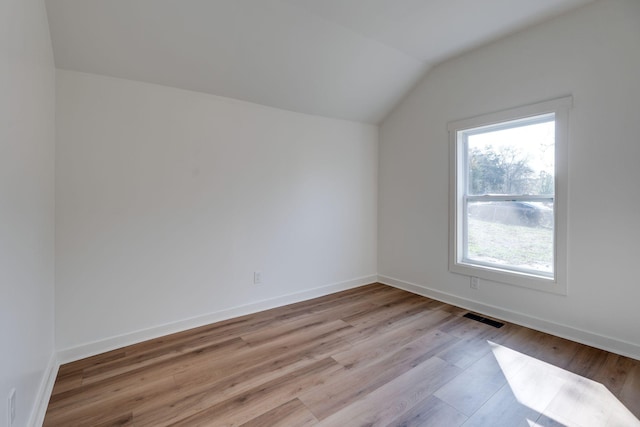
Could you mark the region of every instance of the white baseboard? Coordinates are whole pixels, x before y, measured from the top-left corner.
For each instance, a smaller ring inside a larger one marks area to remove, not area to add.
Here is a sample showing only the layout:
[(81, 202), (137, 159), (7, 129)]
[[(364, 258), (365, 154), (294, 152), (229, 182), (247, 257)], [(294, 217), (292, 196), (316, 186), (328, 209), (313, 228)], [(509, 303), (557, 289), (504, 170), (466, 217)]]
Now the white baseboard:
[(609, 337), (517, 312), (492, 305), (482, 303), (432, 289), (428, 287), (404, 281), (387, 276), (379, 275), (378, 282), (460, 307), (488, 316), (493, 317), (563, 338), (638, 360), (640, 360), (640, 345)]
[(254, 313), (326, 295), (364, 285), (372, 283), (377, 281), (377, 275), (369, 275), (342, 282), (327, 285), (303, 291), (268, 299), (183, 320), (96, 341), (58, 351), (57, 356), (58, 361), (63, 364), (148, 340), (240, 316)]
[(53, 389), (59, 366), (55, 353), (53, 353), (46, 367), (37, 393), (35, 402), (30, 416), (28, 425), (32, 427), (41, 427), (44, 421), (45, 416), (51, 394)]

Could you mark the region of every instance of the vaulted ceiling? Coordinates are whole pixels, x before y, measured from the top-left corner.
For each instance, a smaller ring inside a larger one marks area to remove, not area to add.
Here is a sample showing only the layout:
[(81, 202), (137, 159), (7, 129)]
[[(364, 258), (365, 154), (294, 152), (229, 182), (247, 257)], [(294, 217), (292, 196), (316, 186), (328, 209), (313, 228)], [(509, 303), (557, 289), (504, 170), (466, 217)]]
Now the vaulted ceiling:
[(434, 64), (463, 52), (591, 1), (587, 0), (46, 0), (56, 65), (61, 68), (148, 82), (208, 93), (310, 114), (374, 123), (379, 122)]

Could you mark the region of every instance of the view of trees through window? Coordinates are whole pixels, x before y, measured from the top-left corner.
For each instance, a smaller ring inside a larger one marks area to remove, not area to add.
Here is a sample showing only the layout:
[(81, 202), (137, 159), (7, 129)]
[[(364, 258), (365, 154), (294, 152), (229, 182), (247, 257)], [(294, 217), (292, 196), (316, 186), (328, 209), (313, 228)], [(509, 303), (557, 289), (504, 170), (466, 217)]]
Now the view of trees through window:
[(554, 194), (555, 123), (553, 119), (542, 122), (485, 132), (474, 132), (469, 134), (467, 138), (468, 149), (469, 187), (469, 195), (497, 194), (523, 195), (528, 194), (550, 195)]
[(482, 149), (475, 147), (470, 150), (469, 156), (470, 194), (476, 195), (489, 194), (532, 194), (551, 195), (554, 191), (554, 175), (545, 169), (536, 171), (531, 167), (529, 159), (521, 150), (511, 146), (504, 146), (498, 149), (490, 145)]
[[(488, 264), (553, 274), (553, 199), (554, 195), (555, 123), (551, 117), (541, 121), (500, 127), (494, 130), (472, 130), (466, 135), (467, 181), (467, 200), (466, 207), (467, 225), (466, 258)], [(513, 196), (513, 199), (505, 200), (504, 196)]]

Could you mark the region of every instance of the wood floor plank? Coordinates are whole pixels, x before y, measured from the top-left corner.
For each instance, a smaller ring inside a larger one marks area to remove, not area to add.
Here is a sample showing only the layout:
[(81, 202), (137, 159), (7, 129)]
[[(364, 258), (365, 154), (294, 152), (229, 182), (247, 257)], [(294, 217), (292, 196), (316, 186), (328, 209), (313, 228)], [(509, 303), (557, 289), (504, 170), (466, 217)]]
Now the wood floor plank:
[[(338, 326), (346, 324), (340, 321), (327, 323), (326, 328), (331, 333), (324, 333), (322, 337), (314, 336), (309, 337), (302, 335), (298, 344), (291, 341), (284, 345), (278, 344), (272, 347), (268, 344), (258, 353), (235, 354), (222, 364), (214, 363), (209, 367), (203, 365), (194, 370), (178, 373), (174, 377), (179, 387), (173, 394), (173, 399), (180, 402), (181, 407), (187, 406), (193, 403), (197, 405), (201, 403), (201, 395), (208, 394), (207, 403), (212, 405), (226, 399), (234, 398), (250, 389), (288, 374), (293, 371), (312, 364), (321, 357), (326, 358), (332, 351), (349, 345), (339, 336), (342, 331)], [(168, 413), (167, 418), (175, 408), (150, 404), (140, 405), (139, 410), (143, 412)]]
[(294, 399), (261, 415), (246, 423), (242, 424), (242, 427), (262, 427), (266, 426), (273, 427), (289, 427), (293, 426), (300, 427), (308, 427), (317, 425), (318, 421), (308, 409), (297, 399)]
[[(82, 384), (86, 385), (94, 383), (119, 375), (123, 375), (129, 372), (137, 372), (148, 367), (156, 368), (164, 362), (168, 362), (174, 366), (182, 360), (188, 360), (190, 364), (196, 362), (198, 356), (209, 359), (218, 356), (222, 356), (231, 351), (237, 351), (246, 346), (246, 342), (238, 337), (227, 338), (224, 342), (216, 338), (209, 340), (198, 338), (188, 342), (183, 343), (179, 346), (173, 347), (159, 351), (157, 350), (150, 351), (148, 355), (142, 355), (135, 357), (121, 359), (109, 365), (84, 369), (82, 376)], [(162, 366), (168, 365), (165, 363)]]
[(319, 359), (328, 357), (331, 353), (350, 348), (350, 343), (343, 338), (353, 328), (340, 320), (315, 325), (315, 327), (306, 330), (304, 334), (298, 334), (281, 339), (263, 343), (257, 347), (250, 347), (245, 351), (238, 351), (219, 361), (204, 360), (199, 365), (184, 369), (174, 375), (178, 384), (188, 383), (192, 385), (204, 382), (210, 383), (239, 372), (248, 372), (254, 368), (269, 365), (274, 368), (282, 364), (291, 363), (300, 359)]
[(462, 340), (458, 340), (452, 345), (443, 349), (437, 356), (442, 359), (461, 368), (467, 368), (491, 352), (491, 346), (489, 340), (481, 336), (470, 339)]
[[(365, 356), (369, 358), (375, 358), (375, 353), (386, 352), (390, 349), (407, 343), (415, 339), (428, 332), (435, 330), (440, 325), (447, 322), (451, 318), (451, 314), (441, 311), (434, 311), (427, 310), (414, 314), (409, 315), (399, 322), (387, 321), (386, 320), (381, 323), (371, 324), (363, 329), (355, 327), (353, 333), (346, 337), (355, 348), (357, 346), (356, 352), (362, 354), (364, 350), (368, 352)], [(346, 354), (341, 355), (335, 354), (335, 356), (346, 360), (349, 356)]]
[(62, 376), (59, 373), (56, 378), (52, 392), (52, 396), (60, 394), (70, 390), (76, 389), (82, 385), (82, 370), (79, 370), (72, 375), (68, 375)]
[(204, 410), (222, 402), (241, 398), (247, 393), (264, 385), (293, 373), (299, 373), (318, 361), (306, 358), (296, 360), (278, 359), (274, 362), (268, 362), (246, 371), (235, 372), (216, 381), (194, 381), (190, 383), (186, 382), (178, 386), (171, 394), (169, 400), (165, 399), (151, 401), (135, 406), (136, 422), (146, 422), (151, 426), (156, 420), (172, 420), (182, 413), (187, 412), (195, 413)]
[(349, 405), (353, 400), (372, 392), (395, 378), (409, 371), (419, 364), (429, 359), (453, 338), (446, 339), (446, 334), (441, 334), (442, 340), (433, 340), (431, 336), (418, 339), (380, 359), (375, 363), (359, 369), (344, 369), (327, 378), (323, 385), (313, 390), (305, 390), (299, 396), (300, 400), (309, 408), (320, 421), (336, 412)]
[(319, 425), (325, 427), (344, 427), (345, 420), (349, 420), (351, 426), (386, 426), (409, 411), (417, 404), (460, 373), (461, 369), (447, 363), (440, 359), (434, 357), (428, 359), (369, 393), (354, 401), (321, 421)]
[(476, 339), (480, 337), (485, 337), (489, 338), (502, 332), (493, 326), (476, 321), (465, 317), (455, 316), (451, 321), (446, 324), (439, 327), (442, 331), (462, 340), (471, 339)]
[(469, 418), (459, 411), (432, 395), (430, 395), (401, 416), (389, 424), (389, 427), (460, 427)]
[(305, 336), (307, 332), (312, 330), (320, 326), (325, 325), (330, 322), (326, 316), (313, 314), (277, 324), (268, 330), (249, 333), (240, 335), (243, 340), (251, 345), (256, 346), (266, 343), (272, 343), (279, 340), (286, 341), (297, 335), (301, 336)]
[(206, 349), (200, 349), (194, 354), (187, 353), (178, 355), (171, 359), (164, 359), (160, 362), (124, 372), (119, 372), (115, 374), (79, 387), (56, 395), (51, 397), (49, 407), (55, 409), (70, 404), (86, 403), (88, 399), (100, 399), (101, 393), (119, 393), (123, 388), (136, 389), (139, 385), (144, 384), (156, 378), (167, 378), (191, 366), (198, 365), (198, 361), (229, 357), (229, 354), (239, 350), (247, 345), (238, 336), (223, 343), (219, 343)]
[(132, 426), (133, 414), (130, 412), (121, 414), (114, 415), (100, 422), (97, 422), (93, 425), (96, 427), (104, 427), (127, 426)]
[(624, 384), (620, 393), (621, 402), (633, 413), (640, 417), (640, 361), (634, 361), (635, 365), (628, 374)]
[(533, 409), (520, 403), (513, 393), (508, 384), (506, 384), (497, 392), (463, 424), (466, 427), (531, 427), (532, 423), (540, 417), (540, 413)]
[(382, 305), (386, 302), (405, 296), (402, 291), (391, 287), (379, 284), (372, 284), (316, 298), (266, 311), (270, 312), (275, 310), (273, 318), (279, 319), (290, 314), (294, 316), (300, 313), (308, 313), (314, 310), (322, 311), (325, 308), (330, 309), (354, 302), (360, 302), (364, 300), (377, 306)]
[(640, 427), (640, 362), (509, 323), (499, 329), (462, 317), (468, 310), (380, 284), (373, 284), (160, 337), (60, 366), (43, 425), (47, 427), (146, 426), (309, 426), (322, 425), (459, 426), (505, 426), (614, 425)]
[(126, 356), (126, 349), (122, 348), (82, 359), (74, 362), (61, 365), (58, 374), (63, 376), (67, 374), (77, 372), (92, 366), (96, 366), (116, 360)]
[[(434, 392), (434, 396), (466, 415), (471, 416), (503, 386), (507, 382), (501, 374), (485, 375), (467, 370)], [(481, 363), (483, 359), (475, 363)]]
[(622, 389), (629, 375), (634, 369), (638, 365), (638, 361), (633, 360), (622, 356), (611, 353), (607, 353), (606, 358), (601, 368), (593, 377), (594, 380), (602, 384), (615, 395), (621, 394)]
[(433, 322), (433, 329), (455, 318), (455, 316), (445, 312), (440, 311), (436, 312), (423, 309), (419, 307), (413, 307), (399, 312), (392, 312), (382, 315), (377, 311), (372, 312), (370, 318), (362, 317), (354, 328), (353, 332), (346, 338), (354, 345), (374, 337), (386, 336), (388, 337), (393, 336), (404, 327), (414, 325), (418, 322)]
[(552, 364), (559, 367), (565, 368), (576, 355), (578, 350), (583, 346), (577, 343), (527, 328), (519, 327), (515, 333), (508, 337), (498, 339), (497, 342), (505, 345), (512, 349)]
[(547, 334), (543, 334), (545, 339), (540, 340), (534, 348), (532, 348), (528, 354), (541, 360), (558, 367), (565, 368), (578, 351), (580, 344), (558, 337)]
[(407, 317), (416, 314), (424, 312), (429, 309), (426, 308), (427, 302), (414, 295), (408, 295), (378, 307), (374, 310), (345, 317), (343, 320), (353, 326), (358, 327), (363, 329), (372, 324), (377, 324), (381, 322), (393, 322)]
[[(370, 311), (380, 305), (359, 295), (353, 295), (348, 298), (341, 298), (335, 302), (328, 301), (314, 305), (306, 305), (302, 307), (294, 306), (290, 306), (289, 310), (273, 317), (270, 321), (268, 329), (280, 323), (295, 320), (304, 317), (316, 315), (323, 315), (327, 318), (336, 319), (342, 319), (347, 316)], [(246, 330), (245, 334), (253, 331)]]
[(164, 377), (144, 382), (137, 388), (125, 387), (125, 394), (120, 389), (112, 390), (106, 390), (102, 393), (95, 394), (82, 400), (74, 400), (61, 407), (50, 408), (45, 419), (44, 426), (56, 426), (79, 425), (90, 426), (106, 422), (115, 414), (129, 414), (136, 408), (148, 401), (154, 401), (172, 393), (175, 389), (175, 384), (172, 377)]
[(418, 339), (429, 342), (433, 351), (439, 351), (454, 343), (455, 339), (445, 333), (438, 330), (424, 330), (420, 328), (399, 331), (391, 337), (384, 335), (369, 338), (354, 345), (350, 348), (340, 352), (336, 352), (332, 357), (348, 369), (357, 369), (365, 367), (378, 362), (404, 346)]
[[(340, 370), (341, 366), (331, 359), (324, 359), (309, 366), (281, 377), (250, 390), (235, 398), (218, 403), (193, 413), (193, 408), (189, 411), (182, 411), (179, 416), (184, 418), (170, 425), (189, 427), (208, 426), (213, 425), (213, 419), (218, 426), (238, 426), (293, 399), (300, 390), (311, 389), (323, 382), (325, 378)], [(166, 419), (156, 419), (150, 424), (146, 418), (136, 416), (134, 420), (137, 426), (159, 426), (166, 425)]]
[(566, 370), (585, 377), (590, 378), (597, 374), (602, 368), (607, 358), (608, 352), (588, 346), (580, 345), (574, 356), (566, 365)]

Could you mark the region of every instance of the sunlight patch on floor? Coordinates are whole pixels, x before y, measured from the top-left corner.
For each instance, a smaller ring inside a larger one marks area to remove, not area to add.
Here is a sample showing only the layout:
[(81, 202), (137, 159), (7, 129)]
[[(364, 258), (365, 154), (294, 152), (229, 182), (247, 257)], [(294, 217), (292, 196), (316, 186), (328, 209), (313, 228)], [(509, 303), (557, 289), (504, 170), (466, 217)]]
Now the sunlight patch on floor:
[(640, 422), (604, 385), (506, 347), (489, 341), (493, 354), (503, 373), (513, 394), (520, 404), (532, 409), (543, 415), (537, 420), (527, 419), (530, 427), (557, 426), (611, 426), (640, 427)]

